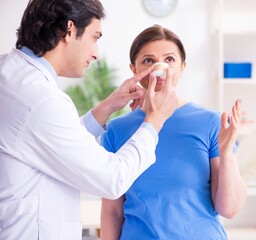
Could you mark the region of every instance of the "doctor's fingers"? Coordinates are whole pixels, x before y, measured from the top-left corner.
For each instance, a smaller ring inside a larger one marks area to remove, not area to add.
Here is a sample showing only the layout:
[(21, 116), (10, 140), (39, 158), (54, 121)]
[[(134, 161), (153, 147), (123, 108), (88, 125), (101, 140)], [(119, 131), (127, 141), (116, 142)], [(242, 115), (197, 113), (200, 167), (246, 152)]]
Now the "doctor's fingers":
[(145, 89), (141, 88), (140, 86), (136, 86), (137, 89), (136, 90), (137, 94), (138, 92), (142, 94), (139, 97), (135, 96), (132, 97), (132, 103), (129, 105), (132, 111), (133, 111), (138, 107), (140, 107), (141, 108), (143, 104), (145, 96)]
[(154, 70), (154, 66), (153, 65), (151, 66), (147, 69), (137, 74), (133, 77), (129, 79), (131, 81), (136, 84), (141, 80), (148, 75)]
[[(135, 99), (139, 98), (142, 94), (141, 95), (141, 90), (138, 89), (138, 87), (137, 83), (146, 76), (151, 73), (154, 68), (152, 65), (151, 67), (138, 74), (137, 74), (133, 77), (124, 81), (119, 87), (118, 89), (119, 91), (128, 95), (128, 94), (132, 94), (133, 97), (134, 95), (134, 99)], [(133, 98), (132, 96), (131, 100)]]

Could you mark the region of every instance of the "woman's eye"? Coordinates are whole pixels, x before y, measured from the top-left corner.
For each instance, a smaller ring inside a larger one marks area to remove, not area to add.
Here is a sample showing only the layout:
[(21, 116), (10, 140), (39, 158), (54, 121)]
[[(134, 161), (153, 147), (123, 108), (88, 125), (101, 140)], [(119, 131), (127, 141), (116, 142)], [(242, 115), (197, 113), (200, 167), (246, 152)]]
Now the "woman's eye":
[(167, 57), (166, 60), (167, 63), (174, 62), (175, 61), (173, 57)]
[(149, 58), (147, 58), (143, 60), (143, 63), (149, 64), (153, 64), (154, 63), (153, 59)]

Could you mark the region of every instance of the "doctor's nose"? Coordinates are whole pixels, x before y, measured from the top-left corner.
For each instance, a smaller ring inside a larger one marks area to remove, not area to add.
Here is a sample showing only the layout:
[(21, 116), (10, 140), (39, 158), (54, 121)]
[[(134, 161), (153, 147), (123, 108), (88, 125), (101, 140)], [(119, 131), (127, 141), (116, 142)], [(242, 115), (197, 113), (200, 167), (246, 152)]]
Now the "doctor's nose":
[(95, 43), (91, 56), (93, 60), (98, 60), (99, 58), (99, 54), (98, 45), (96, 44)]

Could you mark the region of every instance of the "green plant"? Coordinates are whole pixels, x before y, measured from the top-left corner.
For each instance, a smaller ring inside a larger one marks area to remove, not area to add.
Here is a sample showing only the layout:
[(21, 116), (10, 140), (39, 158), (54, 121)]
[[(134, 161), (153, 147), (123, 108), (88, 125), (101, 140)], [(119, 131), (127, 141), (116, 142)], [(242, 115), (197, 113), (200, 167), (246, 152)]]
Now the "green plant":
[[(116, 69), (109, 67), (105, 59), (103, 59), (96, 62), (93, 62), (89, 68), (87, 69), (85, 74), (81, 81), (78, 85), (67, 88), (65, 92), (70, 96), (75, 105), (80, 116), (84, 114), (106, 98), (117, 88), (114, 84), (114, 81), (116, 77), (115, 74)], [(111, 118), (118, 116), (127, 111), (126, 108), (124, 108), (112, 114)]]

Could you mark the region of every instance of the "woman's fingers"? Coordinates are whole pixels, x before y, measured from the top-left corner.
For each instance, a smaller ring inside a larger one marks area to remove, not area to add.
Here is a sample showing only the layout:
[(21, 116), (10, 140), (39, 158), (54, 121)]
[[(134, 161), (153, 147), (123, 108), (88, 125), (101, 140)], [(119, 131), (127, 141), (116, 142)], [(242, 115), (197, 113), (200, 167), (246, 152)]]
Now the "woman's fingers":
[(149, 78), (148, 87), (148, 92), (150, 96), (154, 95), (155, 91), (156, 81), (157, 83), (156, 76), (154, 74), (150, 74)]
[(223, 112), (221, 116), (221, 127), (222, 129), (226, 129), (227, 127), (228, 120), (228, 116), (226, 112)]
[(166, 81), (165, 85), (166, 89), (169, 89), (170, 87), (173, 88), (174, 84), (173, 79), (174, 81), (173, 74), (173, 69), (171, 68), (167, 68), (166, 73)]

